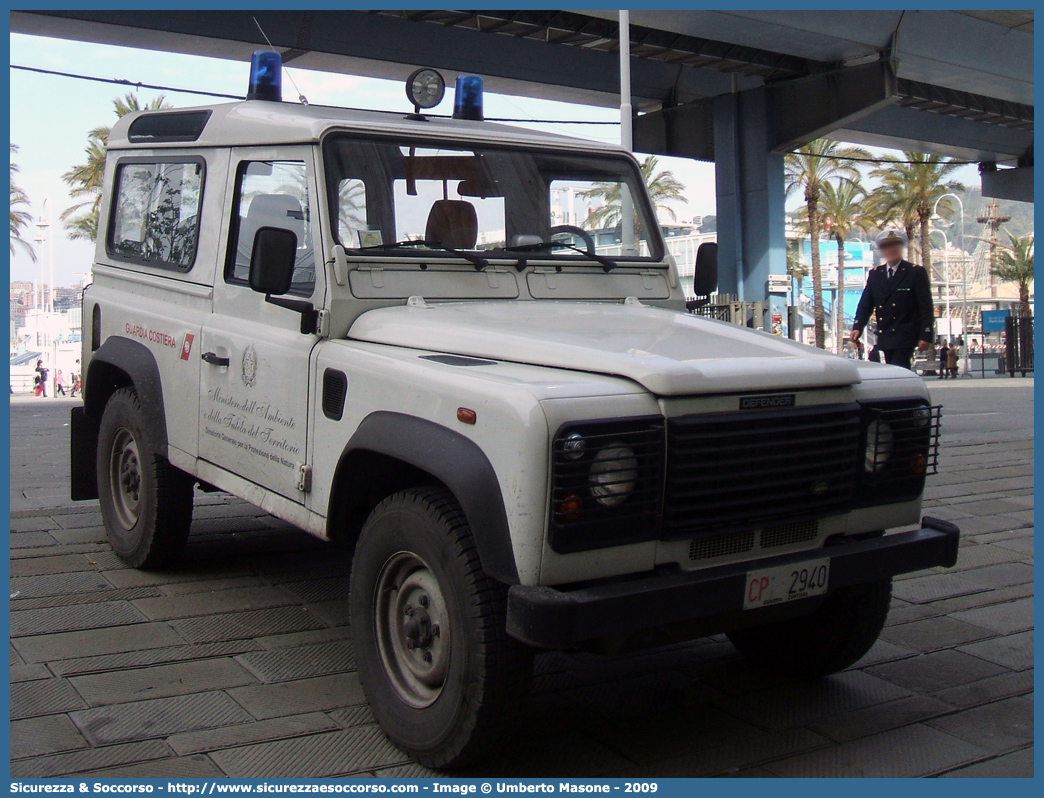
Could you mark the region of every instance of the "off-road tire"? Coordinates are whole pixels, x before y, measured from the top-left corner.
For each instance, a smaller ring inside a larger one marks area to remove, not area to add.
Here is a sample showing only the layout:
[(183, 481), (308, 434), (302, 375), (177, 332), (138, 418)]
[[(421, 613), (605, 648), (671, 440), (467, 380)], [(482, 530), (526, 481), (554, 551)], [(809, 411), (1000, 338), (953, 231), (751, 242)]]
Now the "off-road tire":
[(131, 387), (115, 391), (108, 401), (100, 422), (96, 465), (100, 508), (108, 538), (115, 553), (132, 567), (154, 569), (170, 565), (181, 555), (190, 532), (193, 504), (193, 481), (190, 476), (170, 464), (162, 454), (151, 449), (145, 432), (146, 424), (137, 393)]
[(891, 596), (891, 578), (881, 581), (835, 590), (812, 614), (759, 627), (728, 632), (729, 641), (748, 659), (767, 670), (798, 680), (814, 680), (843, 670), (860, 660), (876, 642), (887, 618)]
[[(373, 713), (390, 739), (424, 766), (450, 769), (479, 760), (512, 730), (527, 695), (532, 666), (532, 651), (505, 632), (506, 586), (485, 575), (467, 522), (455, 498), (441, 487), (404, 490), (385, 499), (372, 512), (360, 533), (353, 560), (350, 585), (350, 624), (359, 677)], [(406, 615), (439, 629), (438, 635), (412, 638), (397, 626)], [(414, 657), (430, 657), (425, 665)]]

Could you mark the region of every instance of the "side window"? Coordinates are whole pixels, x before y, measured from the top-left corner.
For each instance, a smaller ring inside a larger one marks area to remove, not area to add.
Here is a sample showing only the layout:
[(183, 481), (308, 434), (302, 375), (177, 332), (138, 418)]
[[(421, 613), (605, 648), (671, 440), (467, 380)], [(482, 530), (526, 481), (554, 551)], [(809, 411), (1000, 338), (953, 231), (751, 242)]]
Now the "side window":
[(190, 269), (195, 257), (198, 233), (198, 217), (202, 195), (204, 168), (202, 161), (185, 162), (152, 162), (122, 163), (117, 166), (112, 217), (107, 244), (108, 253), (114, 257), (186, 271)]
[(226, 279), (230, 282), (247, 283), (254, 239), (259, 228), (268, 227), (288, 229), (297, 235), (296, 265), (290, 293), (308, 296), (312, 294), (315, 286), (315, 263), (309, 206), (309, 175), (304, 161), (254, 161), (241, 163), (238, 169), (236, 191), (238, 214), (234, 224)]

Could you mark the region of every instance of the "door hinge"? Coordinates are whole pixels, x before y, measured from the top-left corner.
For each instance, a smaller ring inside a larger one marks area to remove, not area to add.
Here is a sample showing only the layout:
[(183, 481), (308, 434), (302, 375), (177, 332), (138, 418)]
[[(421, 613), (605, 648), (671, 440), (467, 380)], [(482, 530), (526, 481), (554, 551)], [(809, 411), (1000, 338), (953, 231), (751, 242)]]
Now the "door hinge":
[(312, 467), (307, 464), (298, 464), (298, 479), (297, 488), (299, 491), (307, 493), (311, 491), (312, 483)]
[(316, 325), (316, 334), (320, 337), (328, 337), (329, 333), (330, 319), (330, 311), (323, 309), (317, 312)]

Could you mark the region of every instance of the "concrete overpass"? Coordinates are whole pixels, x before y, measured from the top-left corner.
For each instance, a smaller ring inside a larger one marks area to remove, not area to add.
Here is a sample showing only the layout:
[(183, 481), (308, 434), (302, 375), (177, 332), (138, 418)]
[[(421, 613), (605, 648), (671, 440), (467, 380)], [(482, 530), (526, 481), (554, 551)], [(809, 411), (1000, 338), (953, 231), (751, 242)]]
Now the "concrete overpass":
[[(748, 299), (764, 298), (769, 273), (785, 273), (783, 153), (820, 136), (871, 145), (919, 150), (980, 162), (984, 195), (1033, 201), (1033, 11), (631, 11), (630, 46), (635, 150), (711, 160), (716, 163), (721, 289)], [(265, 43), (254, 16), (287, 62), (309, 69), (402, 79), (417, 66), (432, 66), (448, 73), (473, 72), (486, 76), (488, 90), (608, 106), (619, 104), (618, 28), (616, 11), (226, 11), (11, 11), (12, 32), (243, 60)]]

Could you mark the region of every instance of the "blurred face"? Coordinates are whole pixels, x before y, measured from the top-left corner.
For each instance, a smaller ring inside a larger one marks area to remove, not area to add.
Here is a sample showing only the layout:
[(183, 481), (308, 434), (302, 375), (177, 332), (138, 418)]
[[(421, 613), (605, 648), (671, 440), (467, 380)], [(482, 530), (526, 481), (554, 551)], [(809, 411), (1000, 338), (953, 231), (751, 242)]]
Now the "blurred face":
[(898, 243), (892, 243), (880, 246), (880, 252), (883, 259), (887, 262), (892, 263), (901, 260), (903, 247)]

